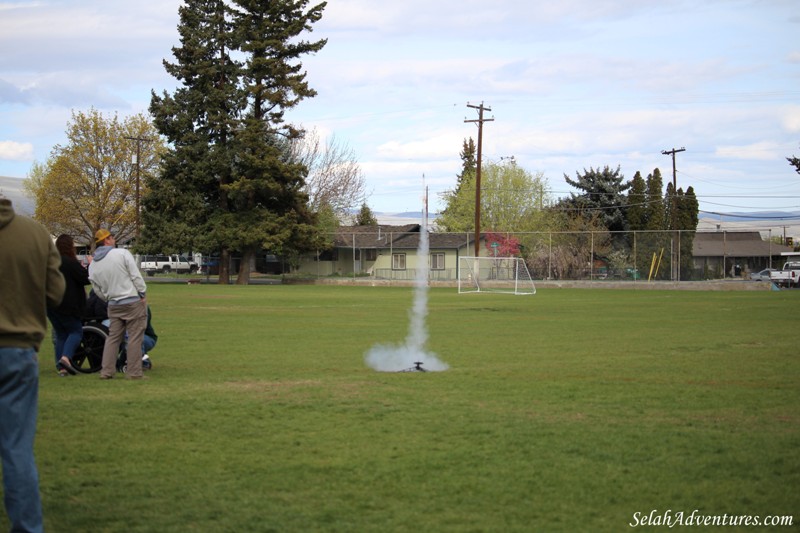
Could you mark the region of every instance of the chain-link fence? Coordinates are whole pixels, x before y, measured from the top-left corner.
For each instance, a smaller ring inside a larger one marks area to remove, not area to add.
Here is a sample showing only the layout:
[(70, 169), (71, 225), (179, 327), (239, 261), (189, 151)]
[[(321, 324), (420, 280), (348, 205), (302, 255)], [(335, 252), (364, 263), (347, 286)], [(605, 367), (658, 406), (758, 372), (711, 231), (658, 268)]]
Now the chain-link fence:
[[(708, 232), (684, 231), (646, 231), (624, 232), (593, 231), (573, 232), (546, 231), (542, 232), (507, 232), (482, 234), (478, 246), (479, 256), (510, 255), (523, 257), (533, 278), (553, 280), (614, 280), (621, 281), (660, 280), (683, 281), (746, 277), (751, 273), (782, 263), (781, 253), (792, 249), (763, 238), (758, 231), (730, 231)], [(289, 272), (312, 277), (370, 277), (383, 280), (414, 280), (420, 259), (416, 253), (420, 234), (358, 228), (349, 232), (345, 229), (328, 236), (332, 247), (311, 256), (295, 258), (288, 262)], [(436, 233), (431, 234), (427, 259), (430, 281), (454, 281), (458, 279), (458, 257), (475, 256), (475, 235), (471, 233)]]

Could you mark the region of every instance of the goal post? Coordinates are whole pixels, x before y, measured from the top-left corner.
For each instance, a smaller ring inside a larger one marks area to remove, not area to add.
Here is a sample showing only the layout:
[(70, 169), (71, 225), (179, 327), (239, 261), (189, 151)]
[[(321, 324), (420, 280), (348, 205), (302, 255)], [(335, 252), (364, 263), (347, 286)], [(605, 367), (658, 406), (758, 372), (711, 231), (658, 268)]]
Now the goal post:
[(524, 260), (518, 257), (459, 257), (458, 272), (458, 294), (482, 292), (514, 294), (518, 295), (536, 294), (536, 289)]

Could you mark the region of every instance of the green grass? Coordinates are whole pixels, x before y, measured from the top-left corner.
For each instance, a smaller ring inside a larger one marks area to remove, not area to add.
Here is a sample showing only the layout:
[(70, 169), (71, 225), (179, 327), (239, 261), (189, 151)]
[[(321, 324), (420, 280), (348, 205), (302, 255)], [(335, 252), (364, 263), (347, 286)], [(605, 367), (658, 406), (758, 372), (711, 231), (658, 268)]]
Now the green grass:
[(47, 527), (49, 532), (256, 532), (623, 531), (636, 513), (697, 510), (706, 515), (790, 515), (800, 509), (800, 362), (796, 343), (800, 291), (726, 292), (541, 289), (536, 296), (458, 295), (454, 289), (431, 289), (428, 348), (451, 367), (439, 373), (378, 373), (365, 366), (363, 356), (373, 345), (400, 342), (406, 335), (411, 288), (296, 286), (151, 285), (148, 293), (159, 338), (148, 381), (101, 381), (95, 375), (59, 378), (51, 366), (52, 347), (43, 347), (39, 429), (36, 448)]

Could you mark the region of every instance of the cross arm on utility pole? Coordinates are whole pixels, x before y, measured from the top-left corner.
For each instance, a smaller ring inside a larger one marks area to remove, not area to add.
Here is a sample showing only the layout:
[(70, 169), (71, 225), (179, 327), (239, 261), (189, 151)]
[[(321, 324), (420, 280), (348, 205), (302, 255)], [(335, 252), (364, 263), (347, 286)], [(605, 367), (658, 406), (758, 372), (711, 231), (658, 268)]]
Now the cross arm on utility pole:
[(467, 103), (467, 107), (477, 109), (479, 114), (479, 118), (472, 120), (464, 120), (465, 123), (477, 123), (478, 127), (477, 159), (476, 174), (476, 188), (475, 211), (475, 239), (474, 248), (476, 258), (480, 255), (480, 206), (481, 172), (482, 162), (482, 139), (483, 123), (486, 122), (494, 121), (494, 118), (484, 118), (484, 112), (487, 111), (491, 112), (491, 108), (483, 105), (485, 104), (476, 105)]
[(680, 255), (678, 247), (679, 239), (679, 231), (677, 227), (677, 205), (676, 154), (685, 151), (685, 147), (681, 147), (680, 149), (662, 150), (662, 155), (671, 155), (673, 168), (673, 183), (672, 198), (670, 198), (671, 214), (671, 222), (672, 228), (675, 233), (673, 240), (672, 263), (672, 269), (671, 276), (672, 280), (680, 281)]

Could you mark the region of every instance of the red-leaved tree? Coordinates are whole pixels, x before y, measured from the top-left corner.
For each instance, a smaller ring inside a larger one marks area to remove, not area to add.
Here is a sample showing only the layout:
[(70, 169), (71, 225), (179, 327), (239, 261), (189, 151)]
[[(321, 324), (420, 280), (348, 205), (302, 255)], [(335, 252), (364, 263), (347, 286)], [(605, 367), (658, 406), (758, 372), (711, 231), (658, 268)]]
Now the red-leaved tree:
[(484, 233), (485, 241), (485, 245), (490, 256), (503, 257), (515, 257), (520, 255), (520, 244), (519, 240), (507, 234), (490, 232)]

